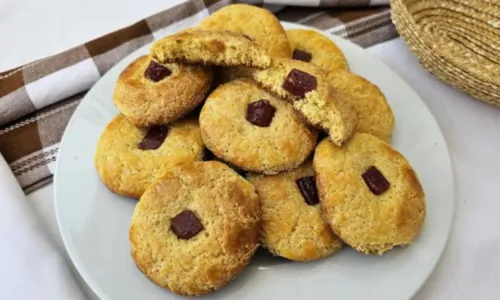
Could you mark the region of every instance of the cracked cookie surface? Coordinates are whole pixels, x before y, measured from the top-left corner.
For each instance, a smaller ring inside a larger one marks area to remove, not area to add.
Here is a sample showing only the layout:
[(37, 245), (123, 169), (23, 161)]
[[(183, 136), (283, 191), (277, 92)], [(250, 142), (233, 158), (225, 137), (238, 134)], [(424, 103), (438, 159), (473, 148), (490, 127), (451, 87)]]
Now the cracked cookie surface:
[(340, 146), (350, 138), (356, 127), (357, 121), (357, 116), (353, 106), (340, 95), (330, 83), (325, 71), (315, 65), (301, 61), (289, 59), (279, 59), (274, 59), (271, 67), (261, 70), (255, 70), (252, 75), (253, 79), (265, 88), (282, 98), (287, 100), (292, 103), (295, 110), (299, 112), (309, 124), (327, 132), (334, 143)]

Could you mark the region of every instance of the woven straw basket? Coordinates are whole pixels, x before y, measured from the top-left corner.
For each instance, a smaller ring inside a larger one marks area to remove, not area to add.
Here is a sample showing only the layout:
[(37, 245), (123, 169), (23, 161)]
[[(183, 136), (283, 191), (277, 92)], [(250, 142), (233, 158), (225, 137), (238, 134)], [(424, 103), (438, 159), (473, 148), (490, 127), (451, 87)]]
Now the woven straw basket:
[(392, 12), (392, 18), (400, 35), (425, 68), (444, 81), (478, 99), (500, 107), (500, 0), (391, 0)]

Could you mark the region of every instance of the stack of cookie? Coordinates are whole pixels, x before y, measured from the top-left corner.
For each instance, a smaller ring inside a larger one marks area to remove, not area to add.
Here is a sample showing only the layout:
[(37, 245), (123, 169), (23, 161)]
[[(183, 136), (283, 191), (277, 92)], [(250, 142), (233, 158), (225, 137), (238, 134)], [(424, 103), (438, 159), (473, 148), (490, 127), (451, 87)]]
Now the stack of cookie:
[[(424, 192), (414, 171), (405, 158), (389, 144), (394, 122), (393, 114), (382, 92), (367, 80), (349, 71), (344, 55), (332, 41), (315, 31), (301, 30), (284, 31), (277, 19), (266, 10), (248, 5), (230, 5), (218, 11), (193, 28), (168, 36), (154, 44), (149, 55), (138, 58), (121, 73), (116, 86), (114, 100), (121, 113), (106, 128), (99, 141), (95, 162), (99, 175), (110, 190), (123, 196), (140, 199), (135, 209), (130, 230), (131, 253), (138, 267), (155, 283), (182, 295), (201, 295), (223, 287), (243, 270), (260, 244), (275, 255), (296, 261), (309, 261), (329, 256), (346, 244), (365, 254), (381, 254), (397, 246), (410, 244), (422, 226), (425, 214)], [(320, 134), (326, 136), (317, 144)]]

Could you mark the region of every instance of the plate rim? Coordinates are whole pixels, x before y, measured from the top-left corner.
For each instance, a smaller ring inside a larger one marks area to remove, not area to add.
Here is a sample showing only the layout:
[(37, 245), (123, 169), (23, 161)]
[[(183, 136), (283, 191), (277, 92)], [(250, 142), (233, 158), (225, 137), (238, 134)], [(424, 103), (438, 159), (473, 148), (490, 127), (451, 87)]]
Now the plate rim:
[[(446, 237), (440, 246), (439, 252), (430, 270), (420, 284), (416, 287), (409, 297), (408, 300), (413, 298), (422, 288), (426, 283), (435, 270), (440, 261), (449, 241), (455, 218), (456, 208), (456, 184), (454, 167), (452, 162), (447, 140), (444, 135), (442, 129), (434, 115), (417, 91), (401, 76), (382, 60), (374, 54), (359, 46), (351, 41), (335, 35), (330, 32), (301, 24), (284, 21), (279, 21), (285, 29), (293, 29), (298, 28), (316, 31), (324, 35), (332, 40), (340, 39), (350, 44), (359, 50), (363, 51), (365, 55), (385, 66), (388, 72), (399, 79), (406, 84), (406, 88), (415, 94), (422, 105), (431, 116), (438, 130), (443, 142), (442, 146), (446, 152), (451, 175), (450, 181), (451, 185), (450, 195), (451, 201), (451, 210), (449, 222), (446, 223)], [(57, 190), (59, 183), (59, 171), (61, 163), (61, 155), (66, 139), (78, 113), (82, 108), (81, 104), (86, 101), (90, 92), (106, 75), (105, 73), (99, 80), (95, 82), (81, 101), (68, 122), (61, 139), (57, 156), (56, 164), (54, 170), (54, 181), (53, 188), (54, 206), (55, 214), (58, 230), (66, 252), (74, 269), (85, 284), (99, 299), (110, 299), (102, 289), (98, 283), (94, 281), (93, 277), (88, 274), (82, 263), (79, 259), (75, 249), (71, 247), (67, 237), (65, 236), (63, 226), (61, 220), (61, 214), (58, 203), (59, 203)], [(118, 61), (108, 72), (112, 69), (117, 67), (122, 61), (136, 54), (153, 43), (153, 41), (133, 51)], [(79, 284), (79, 288), (85, 289)]]

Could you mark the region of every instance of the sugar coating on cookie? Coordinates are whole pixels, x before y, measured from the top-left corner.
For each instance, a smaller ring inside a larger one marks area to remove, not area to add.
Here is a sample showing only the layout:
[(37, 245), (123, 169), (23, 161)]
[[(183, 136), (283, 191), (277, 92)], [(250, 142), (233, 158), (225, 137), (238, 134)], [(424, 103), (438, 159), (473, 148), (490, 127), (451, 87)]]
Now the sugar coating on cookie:
[(312, 63), (317, 66), (322, 67), (325, 71), (330, 72), (338, 70), (348, 70), (348, 64), (342, 52), (335, 43), (321, 33), (312, 30), (296, 29), (285, 30), (292, 50), (292, 58)]
[(309, 261), (325, 257), (339, 250), (342, 246), (341, 240), (335, 236), (330, 227), (322, 218), (319, 204), (311, 205), (301, 192), (298, 181), (310, 179), (314, 182), (314, 171), (310, 160), (296, 169), (271, 176), (251, 174), (247, 178), (254, 185), (261, 200), (262, 220), (262, 228), (261, 241), (264, 247), (274, 254), (294, 261)]
[(366, 79), (349, 71), (339, 70), (328, 74), (329, 81), (332, 85), (342, 96), (342, 98), (351, 103), (357, 113), (358, 119), (358, 123), (356, 128), (356, 132), (367, 133), (374, 135), (387, 142), (390, 142), (391, 137), (394, 124), (394, 116), (391, 108), (381, 90), (375, 85)]
[(424, 221), (426, 212), (424, 192), (416, 174), (404, 156), (385, 142), (370, 134), (356, 133), (346, 145), (341, 148), (336, 146), (325, 138), (316, 148), (313, 163), (322, 210), (324, 218), (331, 226), (335, 233), (346, 243), (358, 251), (368, 254), (382, 254), (396, 246), (407, 245), (411, 243), (417, 235)]
[(148, 188), (135, 208), (129, 233), (132, 257), (141, 271), (156, 284), (182, 295), (199, 295), (208, 293), (224, 286), (242, 272), (259, 245), (259, 235), (261, 222), (260, 201), (252, 185), (224, 164), (215, 161), (190, 163), (168, 171)]
[(193, 29), (189, 29), (166, 37), (156, 42), (152, 45), (151, 50), (153, 57), (162, 63), (169, 62), (199, 63), (207, 65), (228, 66), (240, 66), (264, 68), (268, 67), (271, 62), (271, 58), (266, 50), (250, 39), (241, 34), (225, 31), (209, 31)]
[(212, 83), (213, 75), (211, 68), (193, 65), (181, 64), (160, 64), (147, 55), (138, 58), (122, 71), (117, 81), (113, 97), (114, 102), (120, 111), (136, 126), (145, 127), (167, 124), (182, 118), (200, 104), (204, 99)]
[(350, 137), (354, 131), (357, 123), (357, 115), (352, 105), (340, 96), (328, 81), (325, 71), (311, 64), (305, 62), (289, 59), (273, 59), (273, 63), (270, 68), (262, 70), (255, 70), (252, 76), (260, 85), (276, 94), (282, 98), (286, 99), (293, 103), (293, 107), (302, 114), (305, 120), (313, 126), (326, 131), (334, 143), (338, 145), (344, 144)]
[[(208, 96), (200, 114), (200, 125), (203, 142), (216, 156), (244, 170), (268, 174), (274, 174), (281, 171), (293, 169), (303, 163), (314, 149), (317, 138), (317, 131), (307, 126), (296, 113), (290, 103), (278, 99), (258, 86), (252, 79), (241, 79), (221, 85)], [(256, 121), (255, 117), (262, 118)], [(274, 110), (271, 116), (270, 110)]]
[(125, 116), (120, 114), (108, 124), (101, 135), (95, 156), (95, 166), (104, 184), (113, 192), (126, 197), (139, 198), (153, 180), (174, 166), (202, 159), (203, 155), (203, 145), (201, 140), (198, 122), (194, 120), (185, 120), (176, 122), (160, 130), (156, 127), (148, 129), (138, 128), (129, 122)]
[(226, 6), (215, 12), (200, 22), (197, 27), (205, 30), (216, 31), (227, 30), (233, 32), (244, 34), (256, 42), (268, 52), (271, 56), (289, 58), (291, 57), (291, 49), (285, 32), (280, 22), (272, 13), (265, 9), (250, 5), (244, 4), (234, 4)]

